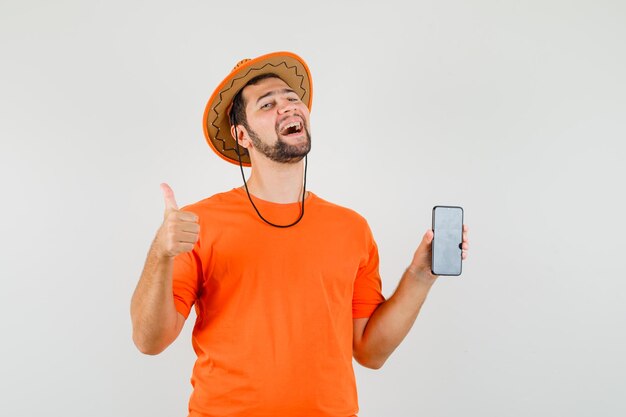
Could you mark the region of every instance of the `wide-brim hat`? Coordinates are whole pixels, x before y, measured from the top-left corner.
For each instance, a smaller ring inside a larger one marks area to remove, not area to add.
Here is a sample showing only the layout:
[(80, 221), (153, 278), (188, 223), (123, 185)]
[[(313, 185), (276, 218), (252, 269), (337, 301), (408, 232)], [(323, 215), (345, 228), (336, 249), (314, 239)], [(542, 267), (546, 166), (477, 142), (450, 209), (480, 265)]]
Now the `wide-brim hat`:
[[(218, 155), (229, 162), (239, 165), (239, 159), (235, 140), (231, 134), (230, 127), (229, 113), (234, 96), (245, 86), (250, 79), (263, 74), (273, 73), (280, 77), (290, 88), (294, 90), (310, 110), (312, 102), (312, 82), (309, 69), (305, 62), (298, 56), (290, 52), (275, 52), (252, 59), (245, 59), (237, 63), (229, 75), (220, 83), (211, 96), (205, 109), (203, 121), (205, 135), (207, 142)], [(239, 147), (243, 166), (251, 166), (250, 156), (245, 148)]]

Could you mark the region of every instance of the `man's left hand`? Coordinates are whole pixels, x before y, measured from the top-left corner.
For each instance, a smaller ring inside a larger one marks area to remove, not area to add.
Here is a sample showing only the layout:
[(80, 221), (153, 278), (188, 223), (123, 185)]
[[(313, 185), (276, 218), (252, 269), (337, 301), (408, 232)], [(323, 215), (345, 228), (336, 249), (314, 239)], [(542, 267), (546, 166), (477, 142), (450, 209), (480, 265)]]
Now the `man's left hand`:
[[(430, 229), (425, 233), (421, 242), (415, 253), (408, 271), (413, 273), (421, 281), (431, 284), (436, 280), (437, 276), (432, 274), (431, 269), (432, 256), (431, 253), (432, 249), (433, 231)], [(468, 229), (467, 225), (463, 225), (462, 240), (462, 260), (466, 260), (468, 256), (469, 245), (468, 234)]]

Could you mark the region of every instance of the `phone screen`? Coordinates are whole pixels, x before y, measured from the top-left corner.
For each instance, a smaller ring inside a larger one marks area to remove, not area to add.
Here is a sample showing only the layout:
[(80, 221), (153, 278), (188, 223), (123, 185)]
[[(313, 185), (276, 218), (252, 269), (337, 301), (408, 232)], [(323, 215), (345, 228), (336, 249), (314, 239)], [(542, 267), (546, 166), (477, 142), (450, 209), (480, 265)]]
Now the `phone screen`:
[(462, 242), (463, 210), (461, 207), (448, 206), (435, 206), (433, 209), (433, 227), (434, 237), (432, 245), (432, 273), (436, 275), (442, 275), (457, 276), (461, 274), (462, 270), (462, 251), (461, 246)]

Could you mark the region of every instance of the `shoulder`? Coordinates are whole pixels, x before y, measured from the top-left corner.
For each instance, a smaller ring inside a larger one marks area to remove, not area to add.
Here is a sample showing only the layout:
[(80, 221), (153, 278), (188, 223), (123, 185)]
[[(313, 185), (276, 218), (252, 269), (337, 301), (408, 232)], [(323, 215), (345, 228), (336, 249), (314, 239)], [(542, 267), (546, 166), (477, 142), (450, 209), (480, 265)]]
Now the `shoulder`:
[(182, 208), (183, 211), (188, 211), (193, 212), (202, 217), (205, 214), (213, 212), (226, 211), (232, 212), (236, 207), (241, 206), (242, 202), (241, 193), (240, 194), (236, 188), (228, 191), (216, 194), (191, 204), (187, 205)]
[(369, 229), (369, 226), (366, 219), (359, 213), (355, 210), (326, 200), (312, 193), (312, 205), (316, 213), (328, 219), (334, 219), (342, 222), (346, 226), (351, 224), (357, 227)]
[(237, 189), (231, 189), (231, 190), (215, 194), (191, 204), (184, 207), (187, 208), (197, 208), (201, 207), (218, 205), (231, 203), (239, 199), (239, 194)]

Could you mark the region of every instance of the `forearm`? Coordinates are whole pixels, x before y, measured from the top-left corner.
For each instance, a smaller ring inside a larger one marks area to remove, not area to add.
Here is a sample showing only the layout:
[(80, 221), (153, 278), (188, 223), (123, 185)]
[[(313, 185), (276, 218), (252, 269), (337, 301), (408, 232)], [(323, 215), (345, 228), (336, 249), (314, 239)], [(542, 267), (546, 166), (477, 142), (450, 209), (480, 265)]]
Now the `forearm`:
[(417, 272), (408, 268), (403, 275), (395, 292), (388, 300), (381, 304), (369, 319), (363, 333), (362, 337), (355, 346), (355, 358), (361, 363), (368, 367), (379, 368), (387, 359), (406, 336), (414, 323), (434, 281), (434, 276), (430, 279), (420, 279)]
[(181, 316), (175, 309), (172, 286), (173, 257), (159, 256), (155, 240), (151, 247), (140, 279), (131, 301), (131, 316), (133, 328), (133, 341), (141, 352), (148, 354), (157, 354), (164, 350), (177, 336), (180, 329)]

